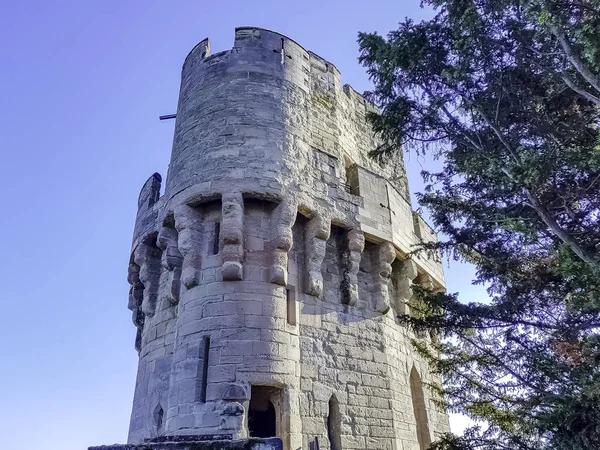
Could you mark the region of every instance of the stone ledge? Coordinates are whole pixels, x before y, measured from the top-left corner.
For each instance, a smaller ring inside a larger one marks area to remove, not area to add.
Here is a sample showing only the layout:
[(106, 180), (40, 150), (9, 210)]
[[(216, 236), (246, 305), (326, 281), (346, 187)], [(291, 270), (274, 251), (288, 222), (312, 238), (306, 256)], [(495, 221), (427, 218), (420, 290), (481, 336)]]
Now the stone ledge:
[(88, 447), (88, 450), (283, 450), (283, 444), (281, 438), (265, 438), (267, 439), (254, 438), (239, 440), (206, 440), (201, 437), (187, 436), (174, 436), (172, 437), (163, 437), (155, 440), (155, 442), (146, 442), (138, 444), (118, 444)]

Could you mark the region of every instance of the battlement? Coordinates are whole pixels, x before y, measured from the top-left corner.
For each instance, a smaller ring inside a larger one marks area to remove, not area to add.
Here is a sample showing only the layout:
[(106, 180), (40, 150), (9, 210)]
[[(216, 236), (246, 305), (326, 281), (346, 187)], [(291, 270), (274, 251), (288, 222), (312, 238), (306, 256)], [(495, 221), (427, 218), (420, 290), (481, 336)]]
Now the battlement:
[[(158, 436), (225, 435), (236, 438), (280, 436), (284, 449), (306, 448), (315, 435), (342, 448), (390, 448), (430, 436), (429, 426), (440, 432), (447, 430), (446, 414), (432, 405), (419, 380), (436, 381), (423, 360), (409, 349), (413, 334), (399, 323), (398, 315), (409, 312), (414, 282), (435, 290), (445, 288), (439, 255), (411, 254), (417, 244), (437, 240), (435, 233), (412, 208), (402, 158), (383, 166), (367, 155), (380, 144), (365, 116), (377, 108), (346, 84), (335, 66), (282, 34), (259, 28), (236, 28), (233, 48), (211, 55), (209, 39), (202, 40), (187, 56), (183, 66), (171, 161), (161, 197), (162, 177), (155, 173), (145, 182), (139, 197), (128, 278), (131, 286), (129, 304), (137, 330), (136, 345), (140, 358), (129, 439), (133, 443)], [(365, 425), (342, 426), (342, 415)]]

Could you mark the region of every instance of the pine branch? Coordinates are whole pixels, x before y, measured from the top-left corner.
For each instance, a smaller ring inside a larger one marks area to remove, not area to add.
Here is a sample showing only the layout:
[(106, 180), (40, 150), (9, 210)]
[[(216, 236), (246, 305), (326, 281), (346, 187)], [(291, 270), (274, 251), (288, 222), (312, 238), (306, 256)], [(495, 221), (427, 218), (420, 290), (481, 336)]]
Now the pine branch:
[(574, 81), (568, 77), (564, 72), (561, 77), (567, 86), (580, 95), (590, 101), (600, 106), (600, 98), (597, 97), (591, 94), (582, 88), (576, 85)]
[(560, 30), (558, 26), (554, 25), (550, 27), (551, 31), (558, 40), (567, 58), (584, 79), (600, 94), (600, 80), (592, 73), (584, 62), (577, 56), (566, 38), (565, 34)]

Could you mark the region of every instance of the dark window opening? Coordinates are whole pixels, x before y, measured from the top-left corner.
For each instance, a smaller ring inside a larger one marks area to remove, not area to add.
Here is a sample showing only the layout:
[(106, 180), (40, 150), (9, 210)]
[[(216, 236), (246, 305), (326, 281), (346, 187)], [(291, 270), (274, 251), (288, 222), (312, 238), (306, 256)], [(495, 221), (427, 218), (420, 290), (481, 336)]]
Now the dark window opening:
[(164, 411), (160, 404), (159, 403), (155, 409), (153, 416), (156, 427), (160, 430), (161, 430), (163, 426), (164, 412)]
[(273, 401), (280, 393), (280, 389), (269, 386), (252, 386), (248, 417), (248, 429), (250, 437), (265, 438), (277, 436), (277, 416), (275, 407)]
[(206, 402), (207, 387), (208, 381), (209, 356), (210, 346), (210, 337), (206, 336), (203, 340), (204, 347), (203, 350), (202, 380), (202, 384), (200, 394), (200, 398), (201, 402)]
[(251, 437), (266, 438), (276, 436), (276, 420), (275, 409), (272, 403), (269, 400), (267, 408), (263, 411), (253, 410), (251, 408), (248, 420), (249, 426), (249, 432)]
[(294, 286), (289, 286), (286, 290), (287, 300), (287, 323), (290, 325), (296, 325), (296, 294)]
[(329, 402), (329, 410), (327, 420), (327, 427), (328, 437), (330, 444), (330, 450), (342, 450), (341, 443), (341, 417), (339, 409), (339, 405), (337, 399), (333, 395)]
[(213, 237), (212, 242), (212, 255), (216, 255), (219, 253), (220, 233), (220, 222), (216, 222), (214, 225)]
[(359, 179), (358, 168), (357, 164), (352, 163), (352, 162), (346, 155), (344, 158), (346, 180), (344, 184), (344, 188), (348, 193), (359, 196), (360, 194)]

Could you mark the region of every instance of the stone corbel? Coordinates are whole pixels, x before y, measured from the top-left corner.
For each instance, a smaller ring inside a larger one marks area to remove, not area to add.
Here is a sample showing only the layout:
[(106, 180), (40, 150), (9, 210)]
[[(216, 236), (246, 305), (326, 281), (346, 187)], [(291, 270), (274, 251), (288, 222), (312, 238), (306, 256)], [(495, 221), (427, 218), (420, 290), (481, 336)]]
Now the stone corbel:
[(141, 333), (143, 329), (145, 317), (141, 309), (143, 298), (144, 286), (139, 278), (140, 268), (137, 264), (133, 262), (129, 264), (128, 273), (128, 282), (131, 286), (129, 292), (128, 307), (132, 312), (132, 320), (137, 329), (135, 347), (138, 352), (141, 348)]
[(393, 275), (396, 287), (395, 292), (394, 304), (397, 315), (406, 314), (410, 313), (408, 303), (413, 294), (412, 285), (418, 274), (416, 263), (411, 259), (401, 260), (401, 266), (399, 271), (393, 272)]
[(143, 298), (144, 285), (141, 282), (139, 278), (140, 268), (137, 264), (133, 262), (129, 264), (127, 281), (130, 285), (128, 304), (128, 309), (133, 312), (133, 322), (135, 326), (143, 325), (143, 317), (140, 319), (137, 314), (140, 310)]
[(141, 243), (134, 249), (134, 261), (139, 267), (139, 280), (143, 285), (143, 297), (141, 305), (141, 309), (145, 316), (152, 317), (155, 312), (159, 287), (161, 250), (153, 244)]
[(201, 267), (202, 229), (202, 219), (199, 213), (189, 206), (184, 205), (177, 209), (174, 214), (175, 222), (175, 227), (178, 234), (178, 249), (182, 256), (181, 276), (181, 280), (185, 287), (189, 289), (199, 284), (200, 271)]
[[(436, 291), (434, 283), (432, 277), (427, 273), (420, 273), (416, 279), (415, 282), (422, 286), (422, 287), (435, 293)], [(429, 335), (425, 332), (416, 332), (417, 337), (424, 339)], [(435, 340), (437, 338), (430, 334), (430, 337)], [(411, 315), (415, 316), (415, 313), (411, 313)]]
[(306, 293), (312, 296), (320, 296), (323, 290), (323, 277), (321, 271), (321, 266), (325, 256), (327, 239), (329, 238), (331, 229), (331, 223), (329, 218), (321, 215), (316, 215), (307, 223), (306, 234), (306, 255), (307, 277), (307, 284)]
[(178, 233), (174, 228), (166, 227), (162, 227), (158, 234), (157, 243), (158, 247), (163, 251), (161, 263), (164, 270), (162, 273), (165, 278), (164, 288), (162, 288), (160, 301), (166, 300), (172, 305), (176, 305), (179, 301), (181, 281), (181, 276), (183, 261), (183, 257), (178, 248)]
[(347, 234), (348, 242), (347, 241), (348, 248), (346, 264), (344, 275), (343, 288), (343, 303), (353, 306), (357, 305), (359, 297), (358, 290), (358, 280), (357, 276), (359, 269), (362, 254), (365, 244), (364, 234), (360, 230), (354, 229), (350, 229)]
[(418, 276), (417, 281), (418, 283), (426, 289), (434, 291), (434, 285), (432, 277), (428, 274), (427, 273), (423, 273)]
[(383, 242), (376, 247), (376, 258), (377, 276), (375, 297), (376, 301), (375, 307), (378, 312), (385, 314), (390, 308), (390, 287), (392, 268), (391, 264), (396, 257), (395, 249), (393, 244), (389, 242)]
[(232, 433), (234, 439), (241, 439), (247, 437), (246, 427), (244, 425), (245, 405), (249, 406), (249, 398), (246, 390), (242, 385), (236, 384), (229, 384), (226, 388), (222, 396), (224, 404), (221, 414), (220, 429)]
[(432, 291), (435, 293), (435, 288), (432, 277), (427, 273), (422, 273), (420, 274), (419, 274), (415, 281), (416, 283), (420, 285), (425, 289)]
[(222, 243), (222, 254), (223, 258), (222, 273), (223, 280), (242, 280), (243, 274), (243, 259), (244, 255), (243, 240), (243, 228), (244, 202), (241, 193), (233, 193), (229, 194), (224, 194), (222, 198), (222, 220), (220, 236)]
[(273, 259), (270, 271), (270, 282), (287, 287), (288, 271), (288, 254), (293, 244), (293, 240), (292, 227), (295, 221), (297, 213), (297, 208), (295, 204), (286, 200), (279, 204), (273, 211), (271, 225), (271, 244)]

